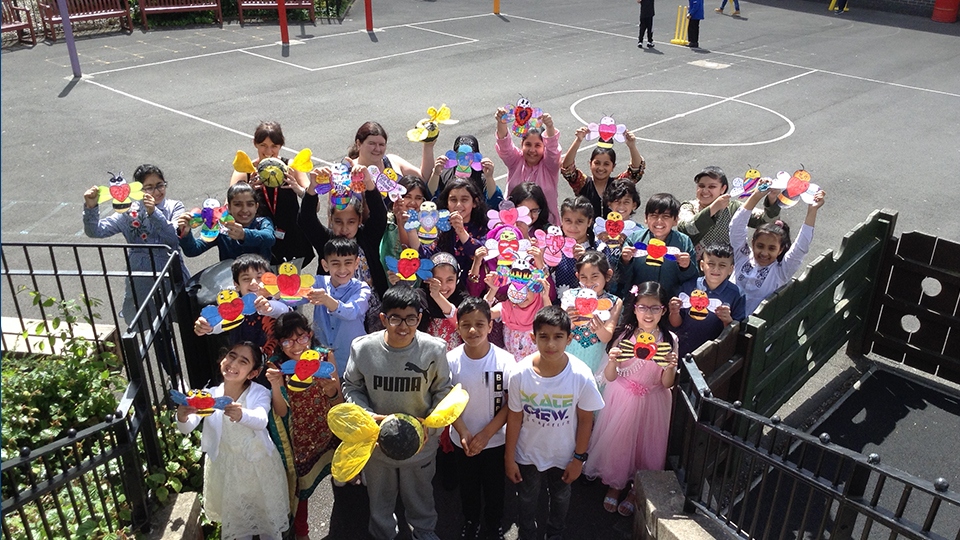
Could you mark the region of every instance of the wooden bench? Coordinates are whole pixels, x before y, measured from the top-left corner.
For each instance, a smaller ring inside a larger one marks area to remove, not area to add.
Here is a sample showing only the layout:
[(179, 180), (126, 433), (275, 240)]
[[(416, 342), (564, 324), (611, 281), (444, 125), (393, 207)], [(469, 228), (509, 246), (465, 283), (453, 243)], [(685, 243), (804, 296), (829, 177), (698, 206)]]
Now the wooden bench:
[(148, 28), (147, 15), (152, 14), (175, 13), (183, 12), (206, 11), (214, 11), (216, 15), (218, 24), (222, 27), (223, 23), (222, 11), (220, 0), (140, 0), (139, 5), (143, 27), (146, 31)]
[(30, 42), (36, 46), (36, 31), (33, 26), (31, 13), (28, 8), (19, 7), (14, 0), (2, 0), (2, 33), (17, 31), (18, 38), (18, 42), (27, 43), (24, 32), (29, 29), (30, 35)]
[[(118, 18), (122, 27), (132, 34), (133, 26), (128, 0), (66, 0), (71, 22), (86, 21)], [(53, 0), (38, 0), (38, 5), (42, 19), (44, 36), (52, 41), (56, 41), (56, 25), (62, 25), (62, 19), (57, 2)]]
[[(238, 4), (239, 17), (239, 21), (242, 26), (244, 19), (243, 14), (244, 10), (279, 10), (277, 0), (237, 0)], [(316, 24), (315, 9), (314, 0), (287, 0), (284, 6), (288, 9), (308, 9), (311, 23)]]

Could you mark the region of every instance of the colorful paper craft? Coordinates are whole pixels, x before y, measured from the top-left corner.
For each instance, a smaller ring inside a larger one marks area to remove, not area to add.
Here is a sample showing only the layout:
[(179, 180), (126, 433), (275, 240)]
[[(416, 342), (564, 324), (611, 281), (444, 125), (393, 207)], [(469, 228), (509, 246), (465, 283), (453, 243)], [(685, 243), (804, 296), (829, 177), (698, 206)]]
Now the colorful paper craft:
[(534, 233), (535, 243), (542, 251), (544, 262), (548, 266), (553, 267), (557, 266), (564, 256), (570, 258), (574, 258), (574, 247), (576, 244), (576, 240), (572, 238), (563, 236), (562, 230), (554, 225), (550, 225), (546, 232), (538, 229)]
[(311, 149), (302, 149), (288, 165), (278, 158), (270, 157), (261, 159), (256, 167), (249, 156), (242, 150), (237, 151), (232, 165), (236, 171), (248, 174), (256, 174), (263, 185), (267, 187), (276, 188), (284, 184), (285, 175), (288, 167), (301, 172), (309, 172), (313, 169), (312, 154)]
[(748, 198), (758, 187), (761, 180), (760, 172), (753, 166), (748, 165), (749, 169), (745, 173), (743, 178), (737, 177), (732, 180), (729, 194), (733, 197), (744, 199)]
[(666, 355), (672, 351), (672, 344), (668, 342), (656, 342), (656, 338), (651, 334), (644, 332), (638, 334), (636, 343), (633, 343), (628, 340), (623, 340), (618, 344), (618, 348), (622, 351), (617, 359), (618, 362), (623, 362), (635, 358), (646, 361), (653, 361), (662, 367), (666, 367), (670, 364), (666, 359)]
[(595, 315), (597, 315), (601, 321), (607, 321), (611, 316), (611, 310), (614, 306), (613, 302), (607, 298), (599, 298), (594, 290), (587, 288), (577, 288), (566, 290), (561, 297), (561, 307), (566, 310), (572, 307), (576, 309), (578, 315), (571, 320), (575, 326), (588, 325)]
[(217, 294), (217, 304), (204, 307), (200, 314), (212, 327), (221, 324), (222, 330), (227, 331), (234, 329), (243, 321), (245, 315), (251, 315), (256, 313), (254, 302), (256, 298), (256, 293), (249, 293), (241, 297), (238, 292), (232, 289), (226, 289)]
[(656, 238), (652, 238), (648, 243), (638, 242), (633, 246), (637, 249), (635, 257), (646, 257), (646, 264), (650, 266), (661, 266), (665, 260), (676, 260), (676, 256), (682, 252), (679, 248), (672, 246), (666, 246), (664, 242)]
[(529, 256), (524, 256), (516, 259), (509, 267), (503, 266), (498, 266), (497, 271), (502, 277), (504, 269), (509, 269), (507, 275), (507, 296), (510, 301), (515, 304), (521, 304), (526, 300), (528, 291), (536, 294), (542, 292), (544, 286), (538, 281), (542, 279), (546, 276), (542, 270), (535, 268), (533, 257)]
[(327, 421), (331, 431), (342, 441), (334, 453), (331, 465), (331, 475), (339, 482), (346, 482), (357, 476), (368, 461), (375, 446), (379, 445), (382, 452), (392, 459), (401, 460), (410, 458), (421, 449), (426, 439), (424, 428), (439, 429), (451, 424), (461, 415), (469, 400), (469, 395), (458, 383), (422, 422), (412, 416), (404, 414), (389, 415), (378, 425), (367, 411), (352, 403), (345, 403), (334, 406), (328, 413)]
[(359, 183), (353, 179), (350, 169), (342, 163), (338, 163), (331, 167), (332, 174), (329, 187), (323, 191), (319, 183), (316, 189), (318, 194), (322, 194), (321, 191), (329, 193), (331, 207), (335, 210), (344, 210), (351, 204), (354, 194), (358, 194), (364, 192), (362, 180)]
[(631, 220), (624, 220), (620, 213), (612, 211), (608, 213), (606, 220), (600, 217), (595, 218), (594, 234), (606, 233), (608, 239), (604, 242), (610, 247), (615, 249), (623, 244), (630, 233), (637, 228), (637, 224)]
[(813, 204), (815, 195), (821, 189), (818, 185), (810, 182), (811, 178), (809, 172), (803, 169), (802, 163), (800, 169), (794, 172), (792, 176), (785, 171), (778, 172), (777, 178), (773, 183), (772, 188), (782, 190), (778, 196), (778, 202), (782, 208), (789, 208), (795, 205), (801, 199), (808, 204)]
[(597, 143), (597, 147), (604, 148), (612, 148), (614, 140), (621, 143), (625, 141), (626, 126), (623, 124), (616, 124), (614, 119), (609, 116), (604, 116), (599, 123), (592, 123), (588, 124), (589, 133), (586, 138), (589, 140), (600, 139)]
[(290, 376), (287, 385), (288, 390), (296, 392), (304, 391), (311, 386), (316, 378), (323, 378), (330, 379), (336, 368), (331, 362), (327, 361), (329, 352), (326, 348), (321, 350), (309, 349), (301, 353), (300, 359), (290, 359), (281, 364), (280, 368), (283, 373)]
[(435, 264), (429, 259), (421, 259), (417, 250), (408, 248), (401, 251), (399, 259), (386, 255), (385, 260), (388, 270), (395, 272), (400, 279), (406, 281), (415, 281), (418, 277), (424, 280), (432, 278), (432, 270)]
[(532, 224), (532, 220), (529, 214), (529, 208), (524, 206), (516, 207), (512, 201), (505, 200), (500, 203), (499, 210), (490, 209), (487, 213), (488, 221), (488, 229), (492, 230), (501, 225), (506, 225), (512, 227), (516, 227), (518, 223)]
[(206, 417), (211, 415), (215, 409), (222, 410), (234, 401), (230, 397), (224, 396), (213, 398), (211, 393), (206, 390), (190, 390), (185, 394), (175, 389), (171, 389), (171, 398), (175, 404), (183, 406), (195, 407), (197, 410), (196, 414), (201, 417)]
[(481, 160), (484, 158), (480, 152), (473, 152), (472, 147), (466, 144), (461, 144), (456, 151), (450, 150), (445, 153), (447, 160), (444, 168), (451, 168), (455, 167), (455, 176), (459, 178), (469, 178), (473, 171), (482, 171)]
[(529, 130), (540, 128), (543, 124), (541, 118), (543, 113), (541, 109), (532, 107), (530, 101), (526, 98), (521, 96), (514, 107), (513, 105), (507, 105), (507, 112), (503, 118), (507, 122), (512, 133), (517, 137), (523, 137)]
[(418, 121), (416, 127), (407, 132), (408, 139), (412, 142), (430, 142), (439, 138), (439, 125), (452, 125), (458, 123), (458, 120), (454, 120), (450, 118), (451, 112), (449, 108), (443, 103), (439, 109), (431, 107), (427, 110), (428, 117)]
[(298, 302), (310, 292), (315, 282), (315, 277), (310, 274), (298, 274), (298, 268), (290, 262), (279, 265), (277, 274), (266, 272), (261, 277), (263, 288), (269, 292), (274, 298), (286, 302)]
[(110, 172), (107, 173), (111, 175), (107, 186), (99, 186), (98, 205), (111, 200), (114, 211), (118, 213), (124, 213), (128, 211), (135, 200), (142, 200), (143, 196), (142, 185), (140, 182), (127, 183), (121, 172), (115, 175)]
[(406, 194), (406, 188), (398, 183), (398, 175), (394, 169), (388, 167), (381, 171), (377, 166), (369, 166), (368, 170), (382, 196), (389, 197), (391, 201), (395, 202)]
[(689, 308), (689, 314), (692, 319), (700, 321), (704, 320), (707, 316), (709, 312), (713, 312), (722, 305), (722, 301), (718, 299), (708, 297), (706, 292), (698, 289), (692, 291), (690, 295), (681, 292), (678, 297), (682, 302), (683, 308)]
[(440, 232), (446, 231), (450, 230), (449, 211), (445, 210), (437, 210), (436, 204), (430, 201), (426, 201), (421, 204), (419, 212), (412, 210), (407, 211), (409, 218), (404, 228), (408, 230), (416, 230), (421, 243), (425, 245), (429, 245), (435, 242)]
[(488, 237), (485, 243), (487, 250), (486, 260), (497, 259), (497, 266), (510, 266), (518, 258), (525, 256), (531, 245), (530, 241), (525, 239), (520, 238), (516, 229), (507, 226), (499, 229), (496, 237)]
[(202, 204), (201, 208), (195, 208), (191, 211), (192, 215), (190, 222), (190, 227), (195, 228), (200, 227), (200, 238), (206, 242), (212, 242), (216, 240), (222, 229), (223, 224), (234, 220), (227, 210), (227, 205), (221, 206), (218, 200), (213, 198), (207, 198)]

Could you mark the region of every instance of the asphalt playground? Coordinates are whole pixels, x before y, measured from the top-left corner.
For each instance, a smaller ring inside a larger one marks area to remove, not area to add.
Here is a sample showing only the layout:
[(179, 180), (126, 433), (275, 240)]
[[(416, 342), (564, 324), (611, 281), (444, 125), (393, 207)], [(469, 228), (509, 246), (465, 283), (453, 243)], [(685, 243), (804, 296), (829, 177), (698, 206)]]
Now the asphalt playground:
[[(209, 196), (223, 199), (237, 149), (253, 153), (252, 131), (260, 120), (281, 121), (287, 141), (283, 156), (311, 147), (318, 165), (341, 159), (363, 121), (378, 120), (390, 134), (388, 150), (419, 164), (420, 148), (404, 136), (430, 106), (449, 105), (459, 124), (443, 128), (436, 152), (447, 151), (458, 133), (476, 134), (484, 154), (494, 155), (494, 111), (524, 96), (554, 117), (565, 149), (577, 127), (609, 114), (635, 132), (649, 167), (639, 187), (642, 198), (667, 190), (682, 200), (693, 197), (693, 176), (706, 165), (721, 165), (732, 179), (753, 165), (765, 176), (804, 167), (829, 196), (819, 216), (810, 257), (838, 246), (843, 235), (875, 209), (899, 210), (898, 231), (916, 230), (960, 240), (955, 179), (960, 151), (960, 25), (852, 7), (842, 17), (828, 13), (826, 1), (741, 1), (742, 17), (714, 14), (717, 2), (708, 3), (698, 51), (671, 44), (678, 2), (659, 1), (654, 22), (656, 49), (637, 49), (637, 4), (631, 0), (503, 0), (499, 16), (492, 13), (492, 0), (373, 0), (374, 33), (365, 31), (363, 2), (354, 5), (343, 22), (291, 23), (291, 46), (282, 48), (276, 21), (169, 29), (157, 27), (128, 35), (108, 29), (80, 33), (77, 43), (83, 78), (73, 80), (65, 41), (28, 47), (5, 42), (0, 57), (2, 104), (0, 179), (0, 241), (92, 242), (81, 233), (82, 192), (120, 170), (129, 177), (141, 162), (161, 166), (170, 185), (167, 194), (193, 208)], [(602, 487), (577, 485), (567, 538), (622, 538), (630, 532), (630, 521), (601, 511)], [(326, 534), (332, 501), (327, 486), (311, 500), (315, 538)], [(186, 263), (194, 273), (216, 262), (215, 251)], [(449, 517), (441, 519), (440, 537), (452, 538), (459, 524)], [(799, 225), (804, 215), (801, 206), (783, 212), (788, 223)], [(457, 497), (438, 490), (441, 506), (454, 513)], [(577, 164), (586, 169), (590, 145), (584, 144)], [(499, 182), (504, 186), (506, 168), (494, 157)], [(623, 164), (627, 148), (618, 146)]]

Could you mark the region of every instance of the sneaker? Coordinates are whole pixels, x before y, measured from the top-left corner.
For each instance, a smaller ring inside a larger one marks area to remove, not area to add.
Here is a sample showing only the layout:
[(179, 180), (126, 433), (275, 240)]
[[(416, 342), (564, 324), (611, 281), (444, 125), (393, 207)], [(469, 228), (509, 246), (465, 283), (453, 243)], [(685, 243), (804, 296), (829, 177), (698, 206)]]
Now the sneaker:
[(648, 48), (654, 48), (655, 45), (654, 42), (650, 41), (647, 45)]
[(732, 14), (734, 16), (738, 16), (740, 15), (740, 11), (739, 10), (735, 10)]
[(721, 8), (715, 8), (715, 12), (723, 14), (721, 13), (723, 13), (723, 9)]
[(469, 521), (466, 521), (462, 527), (460, 536), (461, 540), (478, 540), (480, 525)]
[(699, 48), (699, 44), (697, 43), (690, 43), (689, 46), (691, 48)]
[(643, 47), (643, 43), (644, 42), (640, 41), (637, 46), (638, 48), (642, 48)]

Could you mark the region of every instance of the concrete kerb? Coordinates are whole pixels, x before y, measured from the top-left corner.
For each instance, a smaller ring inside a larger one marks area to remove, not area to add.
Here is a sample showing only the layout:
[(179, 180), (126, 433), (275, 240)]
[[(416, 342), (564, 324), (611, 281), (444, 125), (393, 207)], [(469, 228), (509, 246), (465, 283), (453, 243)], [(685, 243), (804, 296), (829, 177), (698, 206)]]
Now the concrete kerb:
[(637, 540), (692, 540), (726, 538), (732, 538), (725, 530), (705, 516), (698, 514), (688, 514), (683, 511), (684, 501), (681, 487), (673, 471), (636, 471), (634, 482), (637, 498), (637, 510), (634, 515), (633, 538)]

